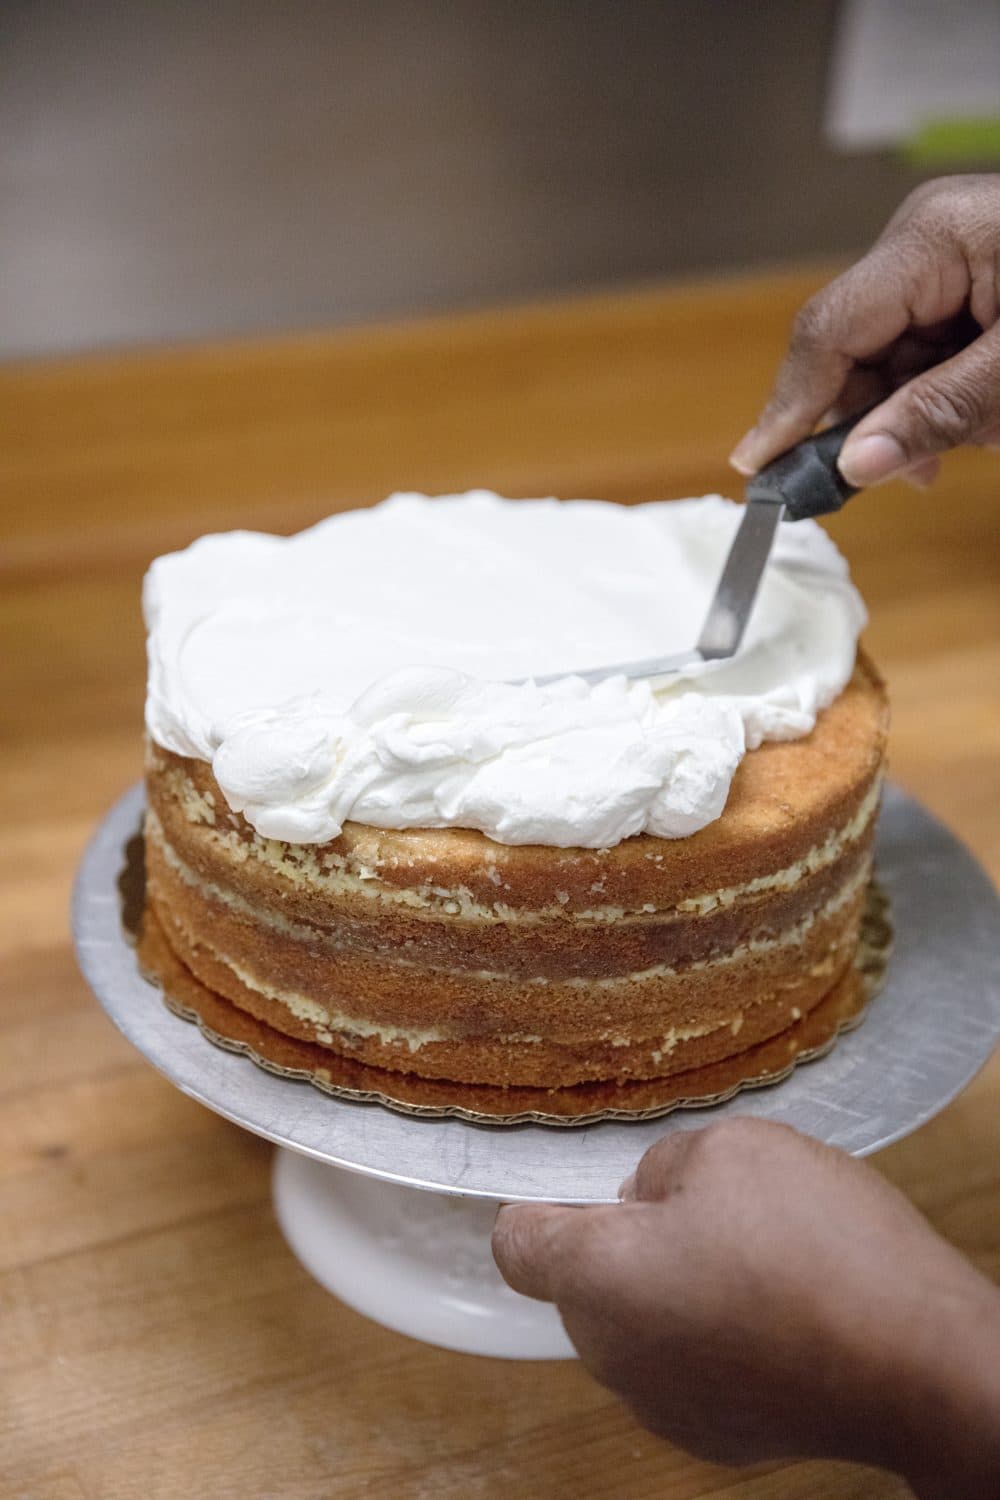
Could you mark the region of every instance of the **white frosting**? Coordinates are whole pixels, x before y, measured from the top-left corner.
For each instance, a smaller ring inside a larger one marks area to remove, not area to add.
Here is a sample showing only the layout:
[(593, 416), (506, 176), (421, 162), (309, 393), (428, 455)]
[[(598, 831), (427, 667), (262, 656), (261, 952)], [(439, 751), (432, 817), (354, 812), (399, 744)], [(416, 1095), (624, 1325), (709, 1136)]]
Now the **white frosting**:
[(510, 686), (508, 680), (684, 650), (697, 635), (742, 509), (719, 497), (627, 507), (596, 501), (505, 501), (480, 490), (463, 497), (394, 496), (375, 508), (335, 516), (289, 539), (247, 532), (210, 535), (153, 562), (143, 586), (149, 660), (146, 723), (153, 740), (171, 751), (209, 761), (228, 802), (264, 836), (307, 844), (335, 838), (347, 819), (389, 828), (454, 826), (479, 829), (501, 843), (607, 847), (643, 830), (668, 838), (688, 835), (719, 817), (744, 750), (805, 734), (850, 678), (865, 612), (840, 553), (815, 523), (782, 525), (743, 646), (735, 658), (659, 685), (611, 677), (593, 688), (570, 676), (549, 687)]

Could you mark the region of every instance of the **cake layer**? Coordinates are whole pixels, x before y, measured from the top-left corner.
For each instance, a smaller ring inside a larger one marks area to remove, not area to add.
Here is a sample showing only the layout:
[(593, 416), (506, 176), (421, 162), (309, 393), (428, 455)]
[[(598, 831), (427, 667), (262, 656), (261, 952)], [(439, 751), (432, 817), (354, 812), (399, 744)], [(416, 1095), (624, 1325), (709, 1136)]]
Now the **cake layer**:
[(788, 972), (821, 963), (830, 945), (848, 925), (867, 879), (869, 860), (865, 855), (841, 890), (795, 922), (776, 930), (755, 925), (743, 939), (692, 962), (681, 960), (594, 978), (585, 976), (556, 979), (507, 973), (486, 967), (447, 968), (424, 963), (417, 957), (396, 961), (379, 955), (336, 952), (306, 936), (260, 926), (249, 912), (240, 912), (183, 884), (152, 846), (148, 866), (149, 894), (168, 933), (186, 947), (204, 950), (225, 961), (253, 987), (323, 1011), (325, 1030), (329, 1014), (355, 1021), (404, 1032), (446, 1028), (454, 1035), (489, 1035), (497, 1032), (589, 1036), (602, 1026), (617, 1032), (659, 1025), (665, 1011), (687, 1024), (713, 1024), (734, 1014), (734, 996), (744, 995), (751, 1002), (774, 985), (794, 982)]
[(350, 826), (328, 845), (295, 845), (262, 838), (228, 807), (208, 765), (150, 747), (146, 843), (150, 901), (174, 952), (201, 982), (275, 1029), (385, 1069), (472, 1083), (561, 1087), (593, 1079), (659, 1077), (714, 1061), (774, 1036), (823, 1000), (852, 959), (870, 862), (885, 734), (886, 704), (877, 674), (862, 660), (849, 686), (804, 741), (764, 745), (741, 763), (724, 817), (686, 840), (663, 840), (643, 834), (604, 851), (499, 845), (480, 834), (455, 829), (387, 831)]
[(147, 783), (150, 804), (184, 862), (208, 880), (224, 869), (235, 886), (245, 886), (253, 899), (295, 918), (325, 922), (334, 902), (337, 916), (361, 916), (376, 896), (406, 909), (432, 910), (439, 915), (537, 921), (555, 914), (617, 923), (624, 916), (689, 910), (696, 914), (739, 893), (797, 879), (800, 864), (822, 858), (872, 806), (863, 807), (880, 775), (889, 715), (883, 684), (863, 654), (849, 684), (806, 739), (765, 744), (743, 759), (722, 818), (688, 838), (668, 840), (641, 835), (605, 850), (500, 845), (472, 830), (385, 830), (348, 824), (340, 837), (325, 844), (297, 845), (263, 838), (227, 806), (208, 764), (150, 746)]
[(863, 969), (851, 964), (818, 1006), (769, 1040), (701, 1068), (643, 1080), (602, 1079), (568, 1088), (458, 1084), (449, 1079), (422, 1078), (413, 1073), (381, 1070), (348, 1055), (278, 1032), (201, 983), (173, 953), (151, 908), (147, 904), (138, 948), (140, 965), (150, 979), (162, 987), (169, 1006), (190, 1021), (197, 1018), (209, 1037), (227, 1048), (247, 1052), (262, 1066), (310, 1079), (324, 1092), (397, 1106), (409, 1114), (449, 1114), (501, 1124), (545, 1121), (567, 1125), (611, 1116), (649, 1118), (649, 1112), (666, 1113), (679, 1100), (709, 1101), (729, 1096), (746, 1081), (778, 1081), (796, 1064), (824, 1052), (841, 1031), (854, 1025), (882, 979), (887, 938), (878, 900), (869, 888), (862, 924), (861, 945), (874, 938), (881, 957), (866, 952)]
[[(660, 966), (685, 967), (751, 939), (785, 931), (815, 913), (857, 875), (869, 854), (877, 806), (877, 785), (873, 787), (850, 827), (802, 862), (767, 882), (727, 892), (725, 900), (704, 898), (702, 914), (671, 909), (622, 916), (612, 922), (602, 915), (569, 917), (558, 907), (546, 913), (517, 912), (495, 917), (442, 912), (432, 906), (404, 906), (374, 890), (359, 909), (332, 894), (324, 904), (322, 920), (298, 912), (262, 868), (230, 869), (228, 850), (215, 848), (214, 833), (196, 834), (170, 819), (166, 829), (152, 810), (147, 831), (151, 875), (172, 905), (190, 908), (192, 921), (209, 908), (212, 922), (258, 931), (276, 959), (306, 949), (335, 976), (352, 956), (404, 967), (408, 965), (544, 980), (612, 978)], [(193, 854), (201, 869), (186, 861)]]
[[(346, 1014), (303, 995), (281, 990), (207, 943), (198, 943), (154, 900), (154, 908), (173, 951), (200, 982), (276, 1030), (380, 1068), (469, 1083), (563, 1087), (591, 1080), (665, 1077), (734, 1055), (784, 1030), (821, 1002), (853, 962), (864, 887), (849, 901), (845, 919), (830, 924), (804, 949), (794, 935), (776, 961), (761, 963), (740, 955), (711, 969), (703, 978), (721, 1016), (666, 1025), (664, 1017), (692, 1009), (687, 974), (672, 987), (660, 977), (651, 984), (652, 1016), (621, 1015), (620, 994), (610, 1003), (604, 986), (580, 985), (573, 995), (573, 1009), (550, 1034), (524, 1031), (525, 1022), (541, 1027), (542, 1020), (529, 1004), (537, 997), (525, 987), (499, 994), (491, 987), (489, 1014), (481, 1017), (478, 1030), (441, 1023), (405, 1029), (380, 1025), (368, 1019), (364, 995), (354, 998), (355, 1014)], [(428, 971), (410, 978), (425, 1011), (433, 1016), (446, 1009), (447, 982)], [(458, 993), (469, 981), (463, 976)]]

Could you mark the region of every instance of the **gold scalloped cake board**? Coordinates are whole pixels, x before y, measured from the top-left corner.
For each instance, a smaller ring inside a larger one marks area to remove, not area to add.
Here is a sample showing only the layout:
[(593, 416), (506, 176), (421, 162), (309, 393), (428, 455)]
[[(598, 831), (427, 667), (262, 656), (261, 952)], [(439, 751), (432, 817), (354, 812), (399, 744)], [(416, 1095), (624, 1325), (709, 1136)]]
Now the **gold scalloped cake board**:
[(136, 945), (140, 971), (159, 991), (173, 1013), (196, 1024), (209, 1043), (244, 1055), (267, 1072), (307, 1082), (329, 1095), (361, 1103), (375, 1103), (417, 1117), (455, 1117), (482, 1124), (504, 1125), (526, 1123), (573, 1126), (611, 1119), (655, 1119), (683, 1107), (708, 1107), (726, 1101), (742, 1090), (773, 1085), (787, 1078), (798, 1065), (826, 1055), (842, 1034), (861, 1024), (866, 1007), (882, 987), (892, 944), (888, 900), (873, 879), (868, 888), (856, 961), (819, 1005), (784, 1032), (734, 1057), (663, 1079), (595, 1082), (564, 1088), (478, 1086), (383, 1070), (333, 1053), (327, 1048), (284, 1035), (246, 1013), (198, 981), (175, 957), (154, 914), (145, 905), (142, 842), (139, 836), (129, 841), (120, 885), (125, 929)]

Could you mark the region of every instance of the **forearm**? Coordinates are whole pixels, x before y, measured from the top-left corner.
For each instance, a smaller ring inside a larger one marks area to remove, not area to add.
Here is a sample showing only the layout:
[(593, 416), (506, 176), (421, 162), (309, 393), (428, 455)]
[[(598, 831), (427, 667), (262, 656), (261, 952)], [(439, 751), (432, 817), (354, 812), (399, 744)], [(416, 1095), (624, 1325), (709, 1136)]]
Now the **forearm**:
[(871, 1456), (906, 1476), (919, 1500), (986, 1500), (1000, 1496), (1000, 1291), (963, 1264), (962, 1285), (929, 1295), (915, 1315), (920, 1319), (909, 1348), (902, 1352), (883, 1430), (875, 1434), (878, 1451)]

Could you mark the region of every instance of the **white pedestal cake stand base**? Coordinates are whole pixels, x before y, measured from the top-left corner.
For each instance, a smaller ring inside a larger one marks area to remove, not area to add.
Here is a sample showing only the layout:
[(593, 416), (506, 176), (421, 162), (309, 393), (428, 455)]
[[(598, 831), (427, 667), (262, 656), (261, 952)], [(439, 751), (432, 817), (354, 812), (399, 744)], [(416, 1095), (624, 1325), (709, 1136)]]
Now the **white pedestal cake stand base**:
[(582, 1205), (615, 1201), (618, 1185), (651, 1143), (667, 1132), (697, 1128), (710, 1119), (746, 1115), (778, 1120), (861, 1157), (911, 1133), (949, 1104), (985, 1063), (1000, 1037), (1000, 902), (984, 872), (956, 839), (897, 788), (887, 791), (876, 844), (879, 879), (890, 898), (896, 938), (886, 984), (858, 1030), (842, 1037), (828, 1056), (801, 1067), (781, 1085), (746, 1093), (708, 1110), (682, 1110), (654, 1122), (609, 1121), (575, 1128), (476, 1125), (453, 1119), (420, 1119), (324, 1095), (307, 1083), (277, 1077), (206, 1041), (195, 1026), (173, 1015), (141, 973), (122, 921), (117, 884), (127, 843), (142, 819), (142, 789), (136, 786), (105, 817), (81, 861), (74, 894), (73, 931), (81, 969), (110, 1018), (155, 1067), (183, 1091), (226, 1118), (278, 1144), (274, 1182), (275, 1211), (290, 1246), (313, 1276), (342, 1300), (393, 1329), (452, 1349), (507, 1358), (563, 1358), (573, 1354), (554, 1309), (519, 1297), (504, 1286), (489, 1255), (489, 1234), (498, 1201), (548, 1201)]
[(422, 1341), (468, 1353), (518, 1359), (556, 1359), (576, 1357), (555, 1308), (517, 1295), (503, 1282), (490, 1253), (490, 1236), (497, 1209), (496, 1201), (425, 1192), (334, 1168), (286, 1148), (277, 1148), (273, 1173), (273, 1200), (279, 1224), (295, 1255), (319, 1282), (351, 1307), (388, 1327)]

